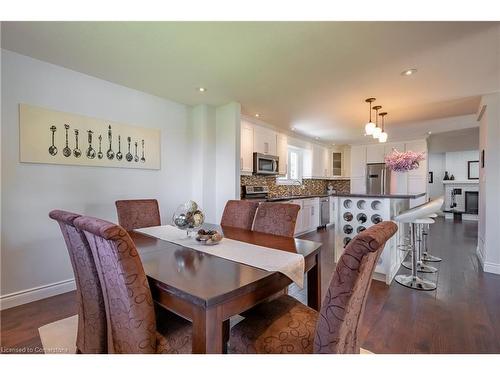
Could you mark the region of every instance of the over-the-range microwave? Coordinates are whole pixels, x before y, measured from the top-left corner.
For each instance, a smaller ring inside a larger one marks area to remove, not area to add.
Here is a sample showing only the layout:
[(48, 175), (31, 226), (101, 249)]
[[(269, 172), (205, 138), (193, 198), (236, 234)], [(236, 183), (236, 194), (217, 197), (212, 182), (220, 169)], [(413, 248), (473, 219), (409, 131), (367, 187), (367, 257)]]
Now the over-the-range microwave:
[(279, 171), (279, 157), (272, 155), (264, 154), (253, 152), (253, 173), (259, 175), (278, 175)]

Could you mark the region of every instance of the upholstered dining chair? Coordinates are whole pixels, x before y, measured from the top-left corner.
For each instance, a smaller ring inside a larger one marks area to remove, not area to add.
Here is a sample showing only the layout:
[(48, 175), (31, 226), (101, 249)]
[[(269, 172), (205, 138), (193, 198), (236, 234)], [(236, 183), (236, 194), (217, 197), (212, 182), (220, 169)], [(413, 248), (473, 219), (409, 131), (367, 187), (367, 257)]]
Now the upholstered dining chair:
[(91, 354), (107, 353), (106, 324), (106, 317), (100, 281), (96, 269), (92, 252), (86, 238), (82, 232), (76, 228), (72, 222), (81, 215), (61, 210), (54, 210), (49, 213), (49, 217), (58, 222), (67, 247), (75, 278), (78, 307), (78, 325), (76, 347), (78, 353)]
[(131, 231), (135, 229), (162, 225), (161, 224), (159, 206), (158, 201), (154, 199), (140, 199), (136, 200), (119, 200), (115, 202), (119, 224), (127, 231)]
[(263, 202), (259, 205), (256, 212), (253, 227), (254, 231), (262, 232), (280, 236), (293, 237), (298, 214), (300, 207), (299, 205), (284, 203)]
[(121, 226), (96, 218), (81, 216), (74, 221), (74, 225), (83, 232), (89, 243), (94, 257), (102, 288), (107, 320), (107, 344), (109, 353), (191, 353), (192, 343), (192, 328), (191, 323), (173, 314), (169, 314), (168, 321), (163, 321), (159, 331), (157, 325), (154, 304), (146, 275), (136, 248), (127, 231)]
[(258, 305), (239, 323), (232, 328), (230, 335), (230, 352), (235, 353), (305, 354), (312, 353), (359, 354), (360, 348), (358, 337), (366, 301), (374, 269), (387, 241), (398, 231), (395, 223), (386, 221), (373, 226), (357, 235), (347, 246), (338, 263), (319, 313), (286, 294), (270, 302)]
[(251, 230), (254, 220), (255, 213), (259, 204), (259, 202), (247, 200), (229, 200), (226, 204), (224, 210), (221, 221), (221, 226), (226, 226), (239, 228), (244, 229)]

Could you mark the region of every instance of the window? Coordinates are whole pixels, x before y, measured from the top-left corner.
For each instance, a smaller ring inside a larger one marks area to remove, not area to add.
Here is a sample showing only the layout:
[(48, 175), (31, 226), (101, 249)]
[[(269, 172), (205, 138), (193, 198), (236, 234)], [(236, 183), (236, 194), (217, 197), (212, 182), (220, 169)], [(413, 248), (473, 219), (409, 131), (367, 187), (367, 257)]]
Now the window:
[(285, 176), (279, 177), (277, 179), (277, 183), (283, 185), (298, 185), (302, 184), (303, 164), (303, 153), (301, 149), (292, 146), (288, 146), (288, 155), (287, 172)]

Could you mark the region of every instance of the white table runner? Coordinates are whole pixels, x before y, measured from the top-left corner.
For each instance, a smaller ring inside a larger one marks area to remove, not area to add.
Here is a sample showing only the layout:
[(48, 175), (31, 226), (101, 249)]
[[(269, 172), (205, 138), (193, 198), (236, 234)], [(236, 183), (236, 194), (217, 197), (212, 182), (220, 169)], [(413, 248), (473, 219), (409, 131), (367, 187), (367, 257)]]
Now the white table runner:
[(212, 246), (202, 245), (194, 238), (186, 238), (186, 231), (182, 230), (170, 225), (160, 226), (136, 229), (137, 232), (180, 245), (196, 250), (244, 264), (274, 272), (278, 271), (287, 276), (301, 288), (303, 289), (305, 264), (303, 255), (264, 247), (231, 239), (225, 238), (218, 244)]

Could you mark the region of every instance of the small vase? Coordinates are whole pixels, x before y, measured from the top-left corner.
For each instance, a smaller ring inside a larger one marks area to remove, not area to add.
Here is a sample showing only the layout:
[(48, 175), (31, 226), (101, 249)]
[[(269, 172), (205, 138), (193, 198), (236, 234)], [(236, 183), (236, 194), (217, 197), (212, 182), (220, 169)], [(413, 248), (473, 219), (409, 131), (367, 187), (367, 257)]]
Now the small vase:
[(455, 178), (453, 174), (452, 174), (450, 178), (450, 180), (455, 180)]
[(447, 171), (445, 171), (445, 174), (443, 180), (449, 180), (450, 178)]

